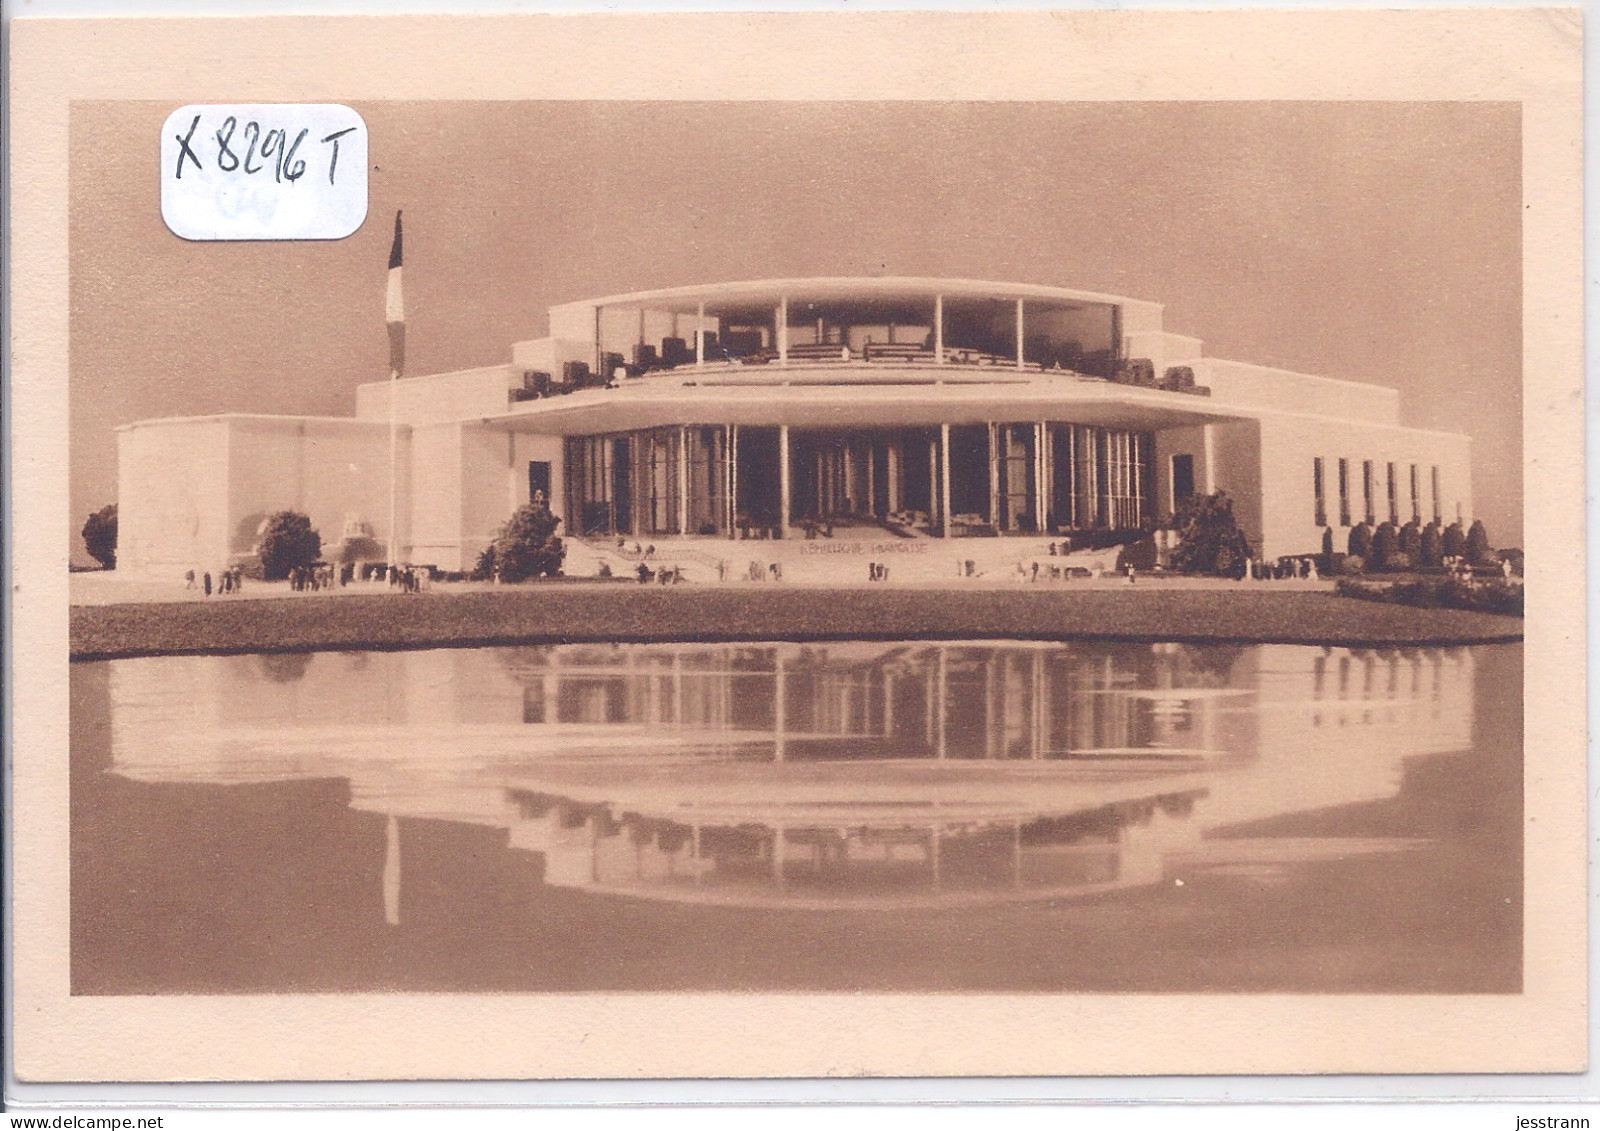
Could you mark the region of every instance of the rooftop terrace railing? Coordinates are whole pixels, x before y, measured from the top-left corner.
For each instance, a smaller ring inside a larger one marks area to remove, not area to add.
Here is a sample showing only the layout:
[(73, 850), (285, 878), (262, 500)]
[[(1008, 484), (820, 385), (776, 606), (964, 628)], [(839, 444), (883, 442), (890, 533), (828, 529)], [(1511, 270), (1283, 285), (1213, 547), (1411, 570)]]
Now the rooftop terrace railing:
[[(790, 347), (785, 358), (771, 350), (673, 365), (625, 365), (618, 355), (608, 355), (609, 376), (592, 371), (585, 362), (567, 362), (560, 381), (543, 371), (525, 371), (522, 387), (508, 390), (508, 401), (513, 404), (594, 389), (618, 388), (640, 381), (672, 376), (684, 384), (717, 386), (1007, 384), (1031, 381), (1042, 375), (1084, 382), (1109, 383), (1186, 395), (1210, 396), (1211, 389), (1196, 384), (1192, 366), (1171, 366), (1158, 378), (1148, 358), (1119, 361), (1110, 374), (1027, 360), (1019, 365), (1016, 358), (956, 347), (947, 348), (941, 363), (930, 347), (898, 343), (870, 343), (859, 353), (840, 345), (808, 343)], [(862, 365), (896, 367), (898, 374), (870, 374), (861, 372)]]

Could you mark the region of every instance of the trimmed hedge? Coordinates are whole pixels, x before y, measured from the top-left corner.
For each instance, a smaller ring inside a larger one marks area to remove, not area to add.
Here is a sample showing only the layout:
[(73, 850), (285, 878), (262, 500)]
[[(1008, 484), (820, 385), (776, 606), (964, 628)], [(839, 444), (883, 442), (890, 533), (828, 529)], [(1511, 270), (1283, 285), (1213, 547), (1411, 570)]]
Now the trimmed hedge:
[(1518, 617), (1524, 616), (1523, 587), (1500, 580), (1473, 585), (1450, 578), (1422, 578), (1415, 581), (1382, 585), (1373, 585), (1342, 578), (1336, 584), (1336, 593), (1344, 597), (1432, 609), (1456, 609)]

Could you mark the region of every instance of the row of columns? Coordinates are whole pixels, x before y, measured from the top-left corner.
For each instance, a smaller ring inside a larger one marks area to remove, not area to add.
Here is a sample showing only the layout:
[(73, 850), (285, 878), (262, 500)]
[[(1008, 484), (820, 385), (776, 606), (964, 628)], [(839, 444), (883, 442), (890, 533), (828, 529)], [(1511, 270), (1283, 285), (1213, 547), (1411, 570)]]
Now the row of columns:
[[(950, 536), (952, 521), (950, 453), (951, 424), (940, 424), (937, 441), (930, 444), (930, 490), (945, 538)], [(1048, 514), (1051, 486), (1049, 471), (1060, 454), (1055, 449), (1054, 434), (1046, 421), (1031, 422), (1033, 433), (1031, 464), (1034, 482), (1031, 503), (1036, 517)], [(724, 451), (721, 505), (723, 524), (730, 538), (737, 535), (739, 464), (739, 425), (723, 425)], [(988, 423), (990, 521), (998, 521), (1003, 504), (1000, 479), (1000, 466), (1004, 449), (1009, 449), (1011, 424)], [(689, 449), (691, 426), (679, 426), (676, 484), (678, 534), (691, 534)], [(779, 514), (782, 533), (787, 537), (792, 511), (793, 482), (790, 426), (778, 425)], [(1213, 427), (1204, 425), (1202, 470), (1204, 491), (1208, 495), (1216, 491)], [(514, 438), (509, 436), (512, 503), (515, 507), (520, 489)], [(893, 452), (882, 472), (890, 476), (889, 510), (899, 509)], [(868, 498), (874, 493), (875, 462), (868, 462)], [(1077, 466), (1079, 454), (1070, 447), (1065, 457)], [(1098, 492), (1098, 483), (1090, 484), (1090, 493)]]

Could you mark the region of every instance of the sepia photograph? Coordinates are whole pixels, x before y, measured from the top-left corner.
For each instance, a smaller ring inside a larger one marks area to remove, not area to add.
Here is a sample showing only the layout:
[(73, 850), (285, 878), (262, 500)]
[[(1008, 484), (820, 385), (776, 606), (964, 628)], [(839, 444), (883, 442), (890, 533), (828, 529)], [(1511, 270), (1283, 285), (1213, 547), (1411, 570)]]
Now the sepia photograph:
[(1582, 775), (1582, 744), (1527, 745), (1524, 583), (1571, 552), (1531, 533), (1544, 481), (1526, 481), (1528, 118), (1514, 98), (804, 97), (635, 95), (372, 97), (370, 84), (323, 84), (295, 99), (217, 83), (156, 95), (75, 97), (65, 111), (65, 503), (47, 537), (67, 542), (64, 993), (81, 1004), (434, 1000), (611, 1010), (615, 1003), (904, 1001), (1057, 1010), (1071, 1003), (1388, 1002), (1451, 1011), (1547, 993), (1530, 960), (1530, 758)]
[[(95, 170), (72, 183), (73, 468), (86, 569), (73, 574), (73, 990), (84, 993), (352, 990), (1216, 990), (1514, 992), (1520, 988), (1521, 550), (1519, 358), (1518, 115), (1506, 106), (355, 104), (370, 133), (372, 217), (348, 240), (220, 245), (177, 238), (153, 205), (148, 146), (166, 106), (75, 106), (73, 154)], [(1406, 208), (1373, 217), (1373, 186), (1399, 185)], [(462, 178), (486, 137), (495, 161)]]

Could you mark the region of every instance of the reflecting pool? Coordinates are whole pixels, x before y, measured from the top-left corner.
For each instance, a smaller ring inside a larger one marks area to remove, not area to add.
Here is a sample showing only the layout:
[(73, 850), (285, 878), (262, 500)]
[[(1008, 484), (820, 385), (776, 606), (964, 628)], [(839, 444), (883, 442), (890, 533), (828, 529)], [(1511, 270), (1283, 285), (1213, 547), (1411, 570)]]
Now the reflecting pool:
[(139, 659), (73, 665), (73, 984), (79, 994), (304, 990), (1282, 991), (1515, 992), (1521, 981), (1521, 645), (1428, 649), (976, 641), (903, 643), (598, 645)]

